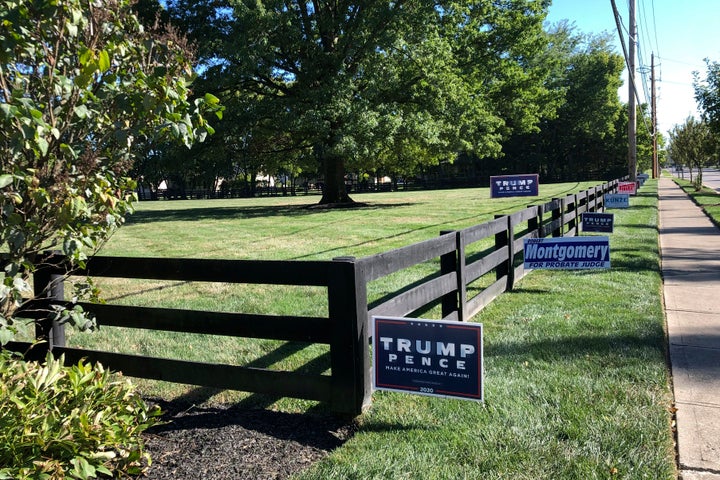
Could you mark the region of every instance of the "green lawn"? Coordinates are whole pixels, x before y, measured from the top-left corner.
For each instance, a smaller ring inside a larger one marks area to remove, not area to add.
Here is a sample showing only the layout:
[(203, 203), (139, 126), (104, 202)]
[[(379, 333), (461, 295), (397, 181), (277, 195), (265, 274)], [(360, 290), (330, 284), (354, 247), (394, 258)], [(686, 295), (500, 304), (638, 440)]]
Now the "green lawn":
[(485, 324), (486, 404), (376, 392), (372, 408), (360, 419), (359, 432), (342, 448), (298, 478), (317, 479), (421, 478), (426, 479), (588, 479), (601, 478), (650, 479), (675, 478), (670, 411), (672, 399), (668, 383), (657, 242), (656, 181), (649, 181), (632, 200), (630, 210), (615, 210), (616, 231), (611, 238), (611, 271), (535, 271), (524, 279), (515, 292), (503, 295), (474, 319)]
[(542, 203), (589, 188), (600, 182), (541, 185), (540, 197), (497, 199), (489, 199), (489, 189), (467, 189), (377, 193), (352, 195), (353, 199), (366, 205), (362, 208), (344, 209), (320, 209), (304, 208), (316, 204), (320, 196), (273, 197), (220, 200), (179, 200), (138, 203), (137, 211), (100, 253), (105, 255), (290, 260), (328, 259), (339, 256), (364, 256), (407, 245), (436, 236), (442, 230), (465, 228), (493, 218), (494, 214), (510, 213), (533, 203)]
[(704, 211), (716, 225), (720, 227), (720, 194), (714, 190), (706, 187), (704, 187), (697, 191), (690, 181), (674, 177), (673, 179), (693, 200), (697, 205), (701, 207)]
[[(371, 408), (358, 419), (357, 432), (346, 444), (296, 478), (301, 479), (501, 479), (674, 478), (674, 454), (670, 412), (672, 404), (666, 356), (657, 237), (657, 182), (651, 180), (642, 188), (629, 209), (615, 210), (616, 230), (611, 237), (612, 269), (603, 271), (535, 271), (522, 280), (514, 292), (503, 295), (472, 320), (485, 324), (485, 404), (375, 391)], [(437, 236), (440, 230), (464, 228), (505, 213), (586, 188), (598, 182), (541, 186), (542, 198), (491, 200), (487, 189), (391, 193), (356, 195), (355, 199), (369, 204), (366, 208), (327, 211), (302, 208), (316, 197), (283, 197), (241, 200), (149, 202), (140, 204), (134, 217), (106, 246), (102, 254), (121, 255), (267, 259), (324, 259), (346, 255), (365, 256)], [(72, 334), (70, 343), (141, 349), (147, 353), (267, 366), (272, 368), (324, 370), (327, 353), (321, 346), (153, 333), (148, 335), (105, 328), (94, 334)], [(100, 282), (108, 301), (267, 313), (324, 312), (323, 291), (285, 287), (245, 287), (177, 282), (126, 282), (116, 280)], [(309, 402), (137, 381), (145, 393), (171, 397), (186, 395), (213, 401), (237, 401), (294, 412), (323, 411), (324, 406)], [(370, 300), (390, 287), (371, 284)], [(437, 319), (438, 311), (428, 311), (426, 316)], [(173, 343), (189, 347), (174, 351)]]

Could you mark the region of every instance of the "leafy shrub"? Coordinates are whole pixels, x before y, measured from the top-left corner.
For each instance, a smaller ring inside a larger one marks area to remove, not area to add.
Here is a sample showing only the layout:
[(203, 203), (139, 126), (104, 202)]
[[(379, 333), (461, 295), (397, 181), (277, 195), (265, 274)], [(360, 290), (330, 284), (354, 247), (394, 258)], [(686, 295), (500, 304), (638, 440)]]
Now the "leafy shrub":
[(67, 367), (63, 366), (63, 357), (56, 359), (49, 353), (44, 363), (26, 361), (6, 351), (0, 351), (0, 479), (38, 479), (75, 478), (79, 479), (136, 474), (140, 473), (150, 463), (140, 433), (158, 422), (159, 408), (150, 408), (135, 392), (132, 383), (112, 380), (109, 372), (99, 364), (80, 363)]

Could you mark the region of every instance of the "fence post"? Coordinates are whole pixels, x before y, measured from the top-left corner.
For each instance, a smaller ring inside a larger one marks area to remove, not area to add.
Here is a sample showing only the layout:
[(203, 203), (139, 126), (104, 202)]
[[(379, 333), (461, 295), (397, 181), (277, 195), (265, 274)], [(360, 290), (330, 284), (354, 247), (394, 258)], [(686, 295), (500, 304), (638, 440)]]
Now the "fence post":
[(572, 213), (572, 217), (569, 221), (567, 231), (573, 233), (573, 236), (578, 236), (578, 199), (577, 194), (573, 194), (572, 199), (568, 206), (568, 213)]
[[(559, 207), (552, 210), (552, 221), (554, 222), (557, 220), (562, 218), (564, 213), (565, 207), (565, 198), (553, 198), (553, 202), (559, 203)], [(552, 237), (562, 237), (563, 235), (564, 226), (561, 221), (558, 228), (553, 229), (552, 233)]]
[(461, 232), (450, 230), (440, 231), (440, 236), (444, 235), (454, 233), (456, 246), (454, 251), (445, 254), (440, 257), (441, 276), (455, 271), (457, 278), (457, 288), (455, 292), (448, 293), (442, 297), (441, 308), (441, 312), (442, 318), (446, 318), (456, 312), (457, 320), (461, 322), (466, 320), (465, 309), (466, 300), (465, 269), (465, 255)]
[(528, 208), (536, 208), (536, 216), (528, 220), (528, 225), (529, 231), (533, 231), (536, 232), (536, 237), (541, 238), (540, 231), (543, 220), (543, 211), (542, 206), (538, 205), (528, 205)]
[(496, 267), (496, 280), (500, 280), (504, 276), (506, 276), (506, 284), (505, 291), (511, 291), (514, 285), (514, 258), (515, 254), (514, 249), (514, 231), (510, 215), (495, 215), (495, 219), (505, 217), (507, 218), (506, 229), (500, 232), (495, 235), (495, 251), (507, 245), (508, 250), (507, 259)]
[[(41, 267), (33, 273), (34, 293), (36, 299), (47, 299), (59, 301), (64, 301), (64, 276), (51, 273), (48, 268)], [(36, 321), (35, 328), (35, 332), (36, 340), (46, 341), (40, 347), (43, 353), (43, 358), (46, 351), (52, 351), (54, 347), (65, 347), (65, 327), (52, 319), (52, 312), (48, 306), (48, 310), (46, 316)]]
[(338, 413), (357, 415), (361, 414), (364, 406), (370, 403), (371, 390), (370, 373), (370, 360), (368, 344), (368, 318), (366, 285), (365, 276), (353, 257), (339, 257), (333, 259), (328, 281), (328, 302), (329, 316), (332, 326), (330, 354), (331, 360), (332, 389), (330, 405), (332, 410)]

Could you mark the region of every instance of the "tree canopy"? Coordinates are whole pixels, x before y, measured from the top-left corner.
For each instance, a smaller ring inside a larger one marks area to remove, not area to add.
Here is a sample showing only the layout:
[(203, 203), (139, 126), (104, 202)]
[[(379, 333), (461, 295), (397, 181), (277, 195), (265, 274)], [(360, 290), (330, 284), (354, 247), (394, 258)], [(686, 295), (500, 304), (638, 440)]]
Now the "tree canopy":
[(11, 335), (12, 314), (20, 303), (31, 294), (27, 280), (43, 250), (60, 249), (76, 262), (84, 262), (108, 237), (133, 207), (135, 182), (126, 176), (138, 153), (146, 152), (147, 146), (157, 141), (178, 141), (187, 146), (213, 132), (205, 117), (209, 111), (220, 111), (218, 100), (210, 94), (190, 102), (192, 71), (192, 50), (186, 40), (174, 30), (141, 23), (132, 9), (130, 0), (111, 0), (99, 3), (76, 0), (0, 0), (0, 162), (3, 168), (0, 177), (0, 237), (5, 259), (0, 296), (0, 341), (5, 342)]
[(543, 178), (549, 181), (563, 181), (580, 178), (601, 178), (620, 175), (626, 167), (623, 151), (627, 151), (627, 140), (625, 135), (627, 120), (627, 106), (622, 104), (618, 96), (618, 90), (622, 83), (621, 76), (624, 67), (623, 58), (614, 50), (608, 35), (589, 35), (577, 32), (574, 26), (565, 21), (548, 27), (549, 47), (542, 60), (551, 67), (549, 88), (555, 93), (558, 107), (542, 119), (536, 132), (512, 134), (503, 145), (504, 158), (495, 160), (496, 168), (511, 173), (522, 170), (539, 172)]
[(712, 134), (720, 138), (720, 62), (713, 61), (705, 60), (707, 70), (704, 79), (700, 76), (699, 72), (694, 72), (694, 83), (695, 97), (702, 115), (703, 120), (706, 122)]
[[(702, 187), (702, 169), (717, 161), (717, 141), (712, 134), (708, 123), (704, 120), (699, 120), (689, 116), (684, 124), (675, 126), (670, 133), (669, 154), (673, 162), (680, 167), (687, 166), (690, 170), (690, 177), (698, 190)], [(693, 169), (698, 172), (693, 181)]]
[(321, 203), (350, 202), (343, 180), (348, 169), (371, 171), (386, 166), (451, 159), (463, 150), (487, 156), (499, 154), (502, 140), (507, 134), (535, 129), (540, 118), (550, 114), (557, 105), (546, 83), (549, 72), (545, 63), (537, 60), (549, 42), (542, 28), (548, 2), (543, 0), (400, 1), (392, 2), (249, 0), (175, 0), (167, 2), (170, 20), (202, 45), (200, 52), (204, 85), (242, 110), (240, 131), (227, 132), (236, 146), (250, 132), (275, 151), (311, 151), (317, 159), (325, 184)]

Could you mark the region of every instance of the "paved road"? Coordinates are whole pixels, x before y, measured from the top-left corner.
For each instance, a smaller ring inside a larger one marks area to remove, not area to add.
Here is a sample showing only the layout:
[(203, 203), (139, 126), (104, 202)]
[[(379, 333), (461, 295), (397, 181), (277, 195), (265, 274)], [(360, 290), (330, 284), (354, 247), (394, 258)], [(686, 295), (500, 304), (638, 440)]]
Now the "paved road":
[[(703, 169), (703, 184), (708, 187), (720, 192), (720, 170), (716, 169)], [(681, 178), (690, 179), (689, 171), (685, 169), (684, 174), (675, 171), (671, 171), (672, 174)], [(693, 175), (696, 173), (694, 171)]]

